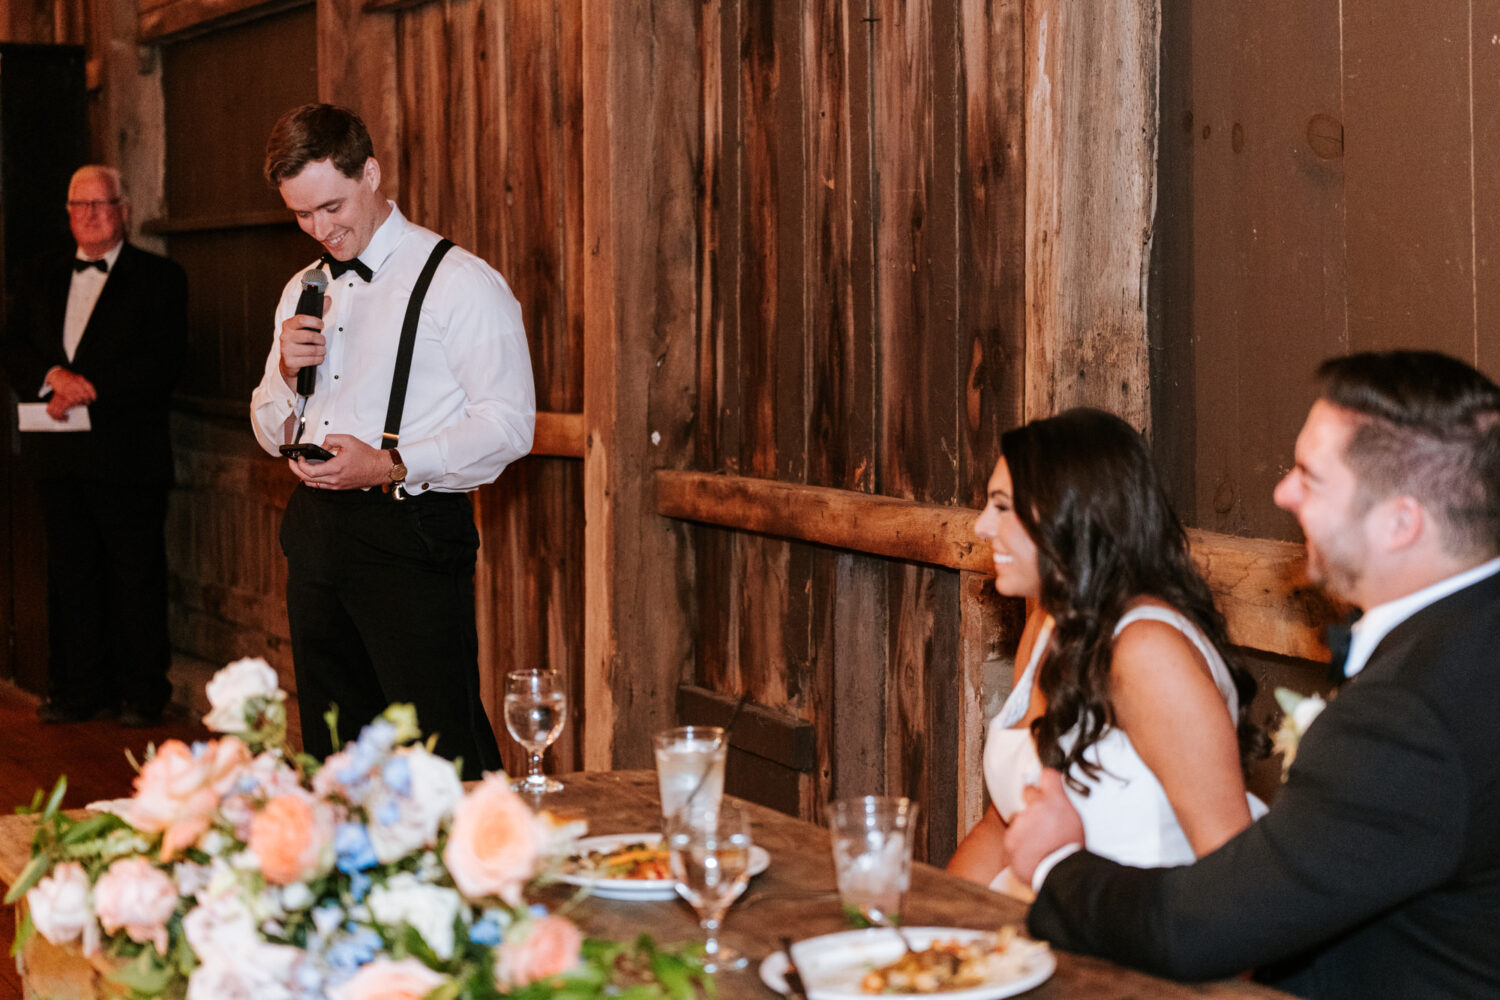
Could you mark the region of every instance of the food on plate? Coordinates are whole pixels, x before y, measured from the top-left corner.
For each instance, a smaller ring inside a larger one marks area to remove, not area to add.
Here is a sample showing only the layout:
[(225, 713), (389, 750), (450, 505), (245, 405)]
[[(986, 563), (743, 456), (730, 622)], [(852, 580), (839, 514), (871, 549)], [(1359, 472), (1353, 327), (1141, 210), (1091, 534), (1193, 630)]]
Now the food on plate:
[(896, 961), (868, 972), (860, 982), (860, 991), (870, 994), (924, 994), (954, 991), (1007, 982), (1019, 978), (1027, 972), (1032, 959), (1047, 950), (1047, 945), (1022, 937), (1014, 926), (1006, 926), (995, 932), (967, 939), (937, 939), (921, 950), (906, 951)]
[(594, 878), (642, 880), (672, 880), (668, 851), (660, 841), (637, 841), (619, 845), (610, 849), (586, 851), (571, 858), (572, 868), (576, 874)]

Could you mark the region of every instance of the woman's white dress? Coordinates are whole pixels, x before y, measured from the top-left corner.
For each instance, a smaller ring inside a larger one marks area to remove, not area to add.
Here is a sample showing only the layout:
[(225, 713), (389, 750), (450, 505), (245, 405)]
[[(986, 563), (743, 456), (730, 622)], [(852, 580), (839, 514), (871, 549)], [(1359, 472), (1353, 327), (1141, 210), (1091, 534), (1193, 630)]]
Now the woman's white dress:
[[(1193, 862), (1195, 855), (1160, 782), (1136, 751), (1126, 732), (1112, 727), (1084, 755), (1103, 769), (1092, 779), (1075, 769), (1074, 773), (1090, 790), (1087, 796), (1068, 786), (1067, 792), (1083, 823), (1087, 850), (1106, 858), (1137, 867), (1174, 866)], [(1016, 728), (1028, 710), (1039, 664), (1051, 639), (1052, 623), (1050, 618), (1039, 633), (1030, 660), (1009, 697), (990, 725), (984, 752), (984, 769), (987, 788), (1000, 816), (1007, 822), (1024, 807), (1022, 789), (1038, 780), (1041, 766), (1029, 728)], [(1152, 620), (1168, 624), (1186, 635), (1207, 662), (1231, 721), (1237, 723), (1239, 707), (1233, 680), (1220, 654), (1189, 619), (1173, 610), (1145, 604), (1125, 613), (1115, 628), (1115, 637), (1132, 622)], [(1026, 896), (1030, 891), (1018, 885), (1006, 869), (990, 884), (995, 890)], [(1265, 812), (1265, 805), (1252, 795), (1248, 797), (1253, 818)], [(1076, 738), (1076, 729), (1059, 741), (1066, 752)]]

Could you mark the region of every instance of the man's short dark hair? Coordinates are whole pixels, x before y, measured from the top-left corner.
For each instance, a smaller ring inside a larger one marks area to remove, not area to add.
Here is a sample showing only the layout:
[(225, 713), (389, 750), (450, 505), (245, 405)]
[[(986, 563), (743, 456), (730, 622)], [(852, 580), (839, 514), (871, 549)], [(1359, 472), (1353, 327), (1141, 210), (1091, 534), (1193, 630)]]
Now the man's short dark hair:
[(344, 176), (358, 178), (367, 160), (373, 156), (373, 144), (366, 126), (356, 113), (344, 107), (323, 103), (302, 105), (283, 113), (273, 126), (267, 144), (264, 171), (268, 183), (275, 188), (285, 181), (296, 176), (310, 163), (328, 159)]
[(1355, 354), (1326, 360), (1319, 368), (1320, 398), (1357, 415), (1359, 422), (1344, 455), (1368, 504), (1395, 495), (1412, 495), (1440, 524), (1446, 550), (1458, 556), (1491, 556), (1500, 552), (1500, 387), (1466, 363), (1437, 352), (1400, 350)]

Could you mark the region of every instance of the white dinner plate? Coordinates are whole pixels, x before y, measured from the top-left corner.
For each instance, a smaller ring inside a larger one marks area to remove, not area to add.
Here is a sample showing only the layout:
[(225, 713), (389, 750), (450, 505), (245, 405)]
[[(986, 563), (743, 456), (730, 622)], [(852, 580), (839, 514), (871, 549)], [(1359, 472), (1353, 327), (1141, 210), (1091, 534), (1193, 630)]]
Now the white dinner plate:
[[(657, 901), (678, 898), (674, 879), (634, 879), (599, 877), (573, 872), (562, 872), (555, 877), (558, 881), (586, 888), (595, 896), (612, 899), (639, 901)], [(579, 839), (573, 853), (580, 855), (593, 851), (608, 852), (632, 843), (660, 843), (662, 839), (660, 833), (645, 832), (597, 836)], [(751, 877), (766, 870), (771, 862), (769, 853), (758, 845), (752, 845), (750, 850), (749, 873)]]
[[(873, 928), (825, 935), (794, 943), (792, 949), (810, 1000), (869, 1000), (870, 995), (860, 991), (859, 982), (866, 972), (899, 959), (905, 946), (890, 929)], [(944, 1000), (997, 1000), (1029, 991), (1047, 980), (1055, 972), (1056, 960), (1050, 949), (1042, 949), (1029, 960), (1018, 977), (972, 988), (919, 996), (940, 997)], [(944, 927), (907, 927), (902, 929), (915, 948), (924, 948), (937, 940), (966, 940), (986, 933), (978, 930)], [(760, 977), (767, 986), (783, 995), (788, 992), (784, 977), (788, 961), (782, 951), (769, 954), (760, 964)], [(886, 997), (913, 997), (919, 994), (880, 994)]]

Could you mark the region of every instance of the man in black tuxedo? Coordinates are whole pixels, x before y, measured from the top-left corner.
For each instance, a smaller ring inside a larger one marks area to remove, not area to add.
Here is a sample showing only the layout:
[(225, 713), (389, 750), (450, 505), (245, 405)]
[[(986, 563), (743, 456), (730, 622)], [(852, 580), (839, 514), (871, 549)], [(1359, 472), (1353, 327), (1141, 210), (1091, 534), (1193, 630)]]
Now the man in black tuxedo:
[(1500, 997), (1500, 558), (1500, 388), (1465, 364), (1431, 352), (1399, 351), (1334, 358), (1320, 367), (1321, 391), (1296, 442), (1295, 465), (1276, 489), (1276, 503), (1297, 515), (1305, 534), (1310, 579), (1364, 611), (1353, 632), (1343, 687), (1307, 731), (1270, 812), (1215, 852), (1186, 867), (1146, 870), (1118, 866), (1080, 850), (1082, 831), (1053, 771), (1006, 837), (1015, 871), (1040, 889), (1027, 921), (1030, 932), (1067, 950), (1097, 955), (1173, 978), (1200, 980), (1257, 968), (1261, 978), (1294, 993), (1314, 998)]
[(88, 430), (22, 432), (22, 463), (39, 481), (48, 546), (49, 697), (38, 710), (44, 723), (73, 722), (120, 712), (121, 724), (139, 726), (156, 723), (170, 696), (164, 528), (172, 469), (169, 435), (169, 396), (180, 369), (186, 338), (186, 277), (179, 265), (124, 242), (128, 206), (117, 170), (92, 164), (75, 172), (69, 187), (67, 209), (77, 254), (40, 258), (13, 289), (0, 348), (0, 361), (21, 402), (43, 401), (48, 418), (88, 424)]

